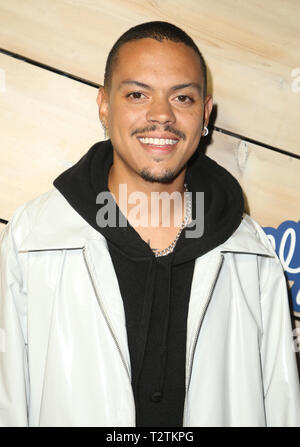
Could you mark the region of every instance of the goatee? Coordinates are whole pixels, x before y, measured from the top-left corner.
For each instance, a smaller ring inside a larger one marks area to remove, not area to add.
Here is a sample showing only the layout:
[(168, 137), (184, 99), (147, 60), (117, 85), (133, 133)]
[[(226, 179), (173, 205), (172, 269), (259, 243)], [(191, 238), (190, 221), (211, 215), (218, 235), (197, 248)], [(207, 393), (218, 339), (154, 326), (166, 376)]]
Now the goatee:
[(163, 183), (170, 183), (175, 177), (175, 172), (170, 169), (165, 169), (165, 171), (159, 175), (155, 175), (151, 174), (150, 170), (146, 168), (145, 168), (140, 171), (140, 175), (143, 179), (152, 183), (156, 182)]

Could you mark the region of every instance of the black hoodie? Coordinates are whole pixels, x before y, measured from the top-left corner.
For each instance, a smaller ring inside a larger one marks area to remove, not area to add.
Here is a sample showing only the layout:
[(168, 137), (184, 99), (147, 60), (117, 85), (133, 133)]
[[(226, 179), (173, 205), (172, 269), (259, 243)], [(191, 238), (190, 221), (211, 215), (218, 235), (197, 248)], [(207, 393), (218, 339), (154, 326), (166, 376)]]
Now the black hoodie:
[(136, 409), (136, 426), (159, 427), (167, 427), (182, 426), (185, 394), (185, 368), (187, 316), (195, 259), (211, 250), (228, 239), (241, 223), (244, 206), (241, 187), (229, 172), (205, 155), (197, 151), (188, 164), (185, 181), (192, 193), (193, 207), (193, 218), (195, 218), (195, 209), (196, 191), (204, 192), (204, 234), (198, 238), (186, 238), (183, 230), (172, 253), (166, 256), (155, 257), (149, 246), (139, 235), (129, 223), (124, 227), (99, 227), (95, 219), (100, 206), (96, 202), (96, 197), (100, 192), (108, 191), (108, 174), (113, 161), (113, 149), (110, 140), (94, 144), (78, 162), (55, 179), (53, 184), (64, 196), (69, 203), (91, 226), (104, 235), (108, 243), (108, 247), (117, 276), (124, 305), (128, 343), (131, 361), (132, 383)]

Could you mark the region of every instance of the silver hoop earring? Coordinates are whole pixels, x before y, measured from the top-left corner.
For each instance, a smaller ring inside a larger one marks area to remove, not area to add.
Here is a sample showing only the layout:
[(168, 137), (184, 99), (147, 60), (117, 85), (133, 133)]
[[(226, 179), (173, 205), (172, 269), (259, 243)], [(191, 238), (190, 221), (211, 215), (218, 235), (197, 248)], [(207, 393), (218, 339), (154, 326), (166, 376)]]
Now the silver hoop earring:
[(204, 130), (203, 136), (207, 136), (209, 132), (209, 131), (208, 129), (205, 125)]

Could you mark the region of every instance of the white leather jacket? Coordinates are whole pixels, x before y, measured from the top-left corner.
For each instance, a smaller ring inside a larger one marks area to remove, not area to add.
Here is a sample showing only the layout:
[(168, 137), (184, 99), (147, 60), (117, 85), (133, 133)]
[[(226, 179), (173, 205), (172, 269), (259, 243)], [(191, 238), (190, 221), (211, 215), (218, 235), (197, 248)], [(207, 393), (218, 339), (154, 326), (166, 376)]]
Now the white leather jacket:
[[(131, 372), (123, 302), (105, 238), (88, 224), (68, 203), (58, 190), (54, 189), (18, 208), (2, 234), (0, 264), (0, 426), (135, 426), (135, 406), (131, 383)], [(184, 426), (300, 426), (300, 404), (299, 383), (285, 280), (281, 265), (266, 235), (256, 222), (245, 214), (239, 227), (227, 241), (196, 260), (188, 313), (186, 355), (186, 394), (184, 410)]]

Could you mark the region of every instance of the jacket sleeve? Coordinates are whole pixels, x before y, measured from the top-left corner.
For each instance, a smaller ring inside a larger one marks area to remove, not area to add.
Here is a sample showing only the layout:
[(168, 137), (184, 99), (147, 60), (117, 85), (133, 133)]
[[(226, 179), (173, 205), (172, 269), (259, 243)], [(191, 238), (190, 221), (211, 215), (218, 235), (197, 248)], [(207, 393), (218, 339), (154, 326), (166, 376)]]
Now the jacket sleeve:
[(13, 218), (0, 235), (0, 426), (28, 426), (27, 408), (29, 386), (27, 357), (26, 322), (26, 310), (27, 304), (25, 291), (23, 281), (22, 267), (19, 261), (16, 246), (13, 235)]
[(278, 427), (287, 427), (300, 426), (300, 394), (299, 379), (296, 356), (296, 349), (293, 337), (293, 331), (291, 323), (291, 315), (287, 292), (287, 286), (282, 266), (272, 246), (271, 249), (274, 257), (265, 259), (265, 264), (262, 281), (261, 290), (261, 302), (263, 333), (261, 347), (261, 356), (265, 403), (265, 407), (267, 426)]

